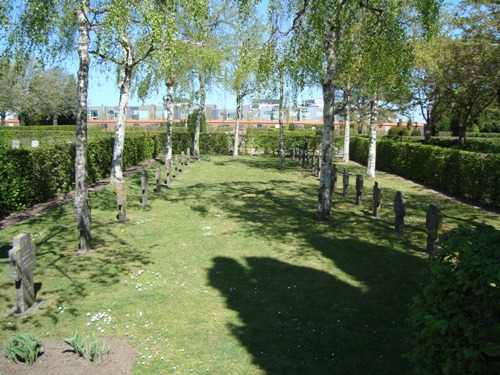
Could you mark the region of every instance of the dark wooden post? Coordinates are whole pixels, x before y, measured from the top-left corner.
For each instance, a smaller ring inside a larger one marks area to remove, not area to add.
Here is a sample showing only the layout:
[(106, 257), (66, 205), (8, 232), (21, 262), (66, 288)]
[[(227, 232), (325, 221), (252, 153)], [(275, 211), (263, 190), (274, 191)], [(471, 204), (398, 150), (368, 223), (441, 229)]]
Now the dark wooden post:
[(401, 191), (397, 191), (395, 197), (394, 201), (395, 221), (395, 229), (398, 234), (402, 234), (404, 230), (404, 218), (406, 215), (406, 200), (403, 193)]
[(429, 254), (433, 253), (437, 245), (438, 240), (441, 233), (442, 227), (442, 216), (441, 211), (439, 206), (435, 204), (430, 204), (427, 210), (426, 217), (427, 243), (426, 250)]
[(381, 206), (382, 194), (382, 190), (379, 186), (378, 182), (374, 182), (373, 193), (373, 216), (377, 218), (380, 218)]
[(363, 175), (361, 174), (357, 174), (356, 179), (356, 205), (362, 206), (362, 201), (363, 181)]

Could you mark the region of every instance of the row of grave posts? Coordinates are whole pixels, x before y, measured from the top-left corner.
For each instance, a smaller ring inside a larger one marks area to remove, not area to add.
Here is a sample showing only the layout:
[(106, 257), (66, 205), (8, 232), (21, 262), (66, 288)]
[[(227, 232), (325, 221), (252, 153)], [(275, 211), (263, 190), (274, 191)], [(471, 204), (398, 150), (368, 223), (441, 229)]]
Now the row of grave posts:
[[(434, 251), (437, 241), (442, 229), (442, 215), (439, 206), (435, 204), (430, 204), (426, 212), (426, 224), (427, 240), (426, 251), (430, 254)], [(406, 214), (407, 201), (403, 192), (397, 191), (394, 198), (394, 207), (395, 219), (394, 226), (396, 233), (401, 234), (404, 232), (404, 221)], [(373, 201), (373, 208), (372, 215), (376, 218), (380, 218), (381, 214), (382, 193), (382, 189), (376, 180), (372, 189)], [(356, 205), (363, 205), (362, 197), (363, 197), (364, 180), (362, 174), (356, 174)], [(342, 175), (342, 195), (347, 196), (349, 185), (349, 172), (344, 168)], [(332, 193), (337, 187), (338, 169), (335, 164), (332, 167)]]
[(322, 153), (314, 151), (315, 150), (309, 151), (307, 145), (304, 147), (295, 147), (292, 151), (292, 156), (293, 160), (298, 162), (301, 166), (307, 169), (310, 168), (311, 172), (318, 175), (319, 179), (322, 165)]
[[(179, 163), (179, 158), (177, 155), (174, 157), (172, 169), (167, 166), (167, 177), (165, 181), (167, 186), (171, 185), (170, 173), (174, 179), (178, 178), (180, 173), (184, 173), (191, 160), (189, 147), (186, 152), (187, 153), (181, 152), (180, 159), (180, 166)], [(118, 209), (118, 213), (116, 217), (116, 222), (124, 222), (128, 221), (126, 214), (126, 206), (127, 200), (126, 187), (125, 183), (116, 184), (116, 192)], [(147, 170), (144, 169), (141, 176), (141, 194), (140, 203), (144, 206), (149, 204), (148, 194), (149, 186), (149, 178)], [(154, 192), (158, 194), (161, 193), (162, 183), (162, 178), (161, 167), (159, 163), (157, 163), (155, 173), (155, 184), (156, 186)]]

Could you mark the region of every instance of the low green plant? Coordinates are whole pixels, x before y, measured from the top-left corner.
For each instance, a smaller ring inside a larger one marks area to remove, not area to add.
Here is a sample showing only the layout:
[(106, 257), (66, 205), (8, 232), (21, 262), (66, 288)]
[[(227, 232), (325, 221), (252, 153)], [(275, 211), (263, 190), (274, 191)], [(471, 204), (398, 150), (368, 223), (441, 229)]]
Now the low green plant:
[(72, 337), (70, 338), (63, 339), (63, 341), (72, 347), (78, 355), (93, 362), (97, 359), (100, 355), (109, 353), (109, 348), (105, 342), (101, 342), (97, 339), (95, 335), (91, 336), (81, 336), (76, 330)]
[(23, 362), (32, 365), (37, 358), (40, 351), (42, 345), (41, 341), (36, 339), (35, 335), (28, 333), (22, 334), (17, 334), (13, 336), (4, 344), (3, 349), (5, 356), (13, 360), (18, 363)]
[(430, 279), (423, 292), (414, 298), (410, 306), (409, 322), (415, 330), (413, 348), (407, 355), (416, 374), (438, 373), (443, 374), (489, 374), (498, 373), (500, 361), (500, 346), (498, 340), (500, 336), (500, 251), (500, 231), (484, 224), (476, 227), (460, 226), (441, 237), (439, 248), (430, 259)]

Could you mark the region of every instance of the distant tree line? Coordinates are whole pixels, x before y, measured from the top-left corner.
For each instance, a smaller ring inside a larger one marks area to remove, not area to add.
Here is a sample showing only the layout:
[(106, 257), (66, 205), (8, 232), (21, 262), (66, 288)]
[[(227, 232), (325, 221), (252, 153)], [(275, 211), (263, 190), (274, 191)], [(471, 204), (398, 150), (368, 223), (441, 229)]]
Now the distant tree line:
[(73, 123), (77, 105), (76, 90), (76, 78), (59, 67), (45, 68), (32, 59), (27, 61), (19, 62), (6, 61), (0, 65), (0, 110), (1, 124), (4, 125), (6, 117), (10, 114), (16, 114), (22, 125), (56, 125), (60, 123), (65, 124)]

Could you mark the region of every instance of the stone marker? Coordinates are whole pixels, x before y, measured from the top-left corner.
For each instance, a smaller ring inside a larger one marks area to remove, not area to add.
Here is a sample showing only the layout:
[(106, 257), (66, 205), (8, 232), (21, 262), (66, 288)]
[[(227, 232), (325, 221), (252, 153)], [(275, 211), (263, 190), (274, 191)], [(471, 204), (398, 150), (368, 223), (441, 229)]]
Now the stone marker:
[(430, 204), (427, 210), (426, 217), (427, 243), (426, 250), (429, 254), (433, 253), (437, 245), (438, 239), (442, 229), (442, 216), (439, 205), (434, 204)]
[(363, 182), (363, 175), (361, 174), (357, 174), (356, 179), (356, 205), (362, 206), (362, 200)]
[(20, 147), (20, 140), (12, 140), (12, 148), (15, 149), (19, 149)]
[(156, 188), (155, 192), (157, 193), (161, 193), (161, 167), (160, 163), (157, 163), (156, 166), (155, 176), (156, 182)]
[(186, 158), (187, 162), (187, 166), (189, 166), (191, 161), (190, 148), (188, 147), (186, 151), (186, 156), (187, 154)]
[(395, 219), (395, 229), (397, 233), (402, 234), (404, 229), (404, 218), (406, 215), (406, 201), (404, 195), (401, 191), (397, 191), (395, 195), (394, 203)]
[(174, 172), (173, 176), (174, 178), (178, 178), (179, 168), (179, 163), (178, 156), (175, 156), (174, 161)]
[(148, 174), (147, 170), (143, 170), (143, 172), (141, 178), (141, 188), (142, 192), (141, 203), (142, 205), (146, 205), (149, 203), (148, 200)]
[(333, 163), (332, 168), (332, 182), (331, 186), (332, 192), (336, 189), (337, 185), (338, 177), (338, 169), (335, 163), (334, 165)]
[(124, 182), (123, 182), (116, 184), (116, 193), (118, 209), (119, 211), (116, 217), (118, 223), (119, 222), (125, 222), (129, 220), (126, 216), (126, 205), (127, 201), (126, 186)]
[(165, 184), (168, 186), (172, 185), (171, 184), (171, 180), (172, 164), (172, 159), (168, 160), (165, 165), (166, 169), (166, 175)]
[(31, 147), (35, 148), (38, 147), (39, 147), (39, 141), (37, 140), (32, 140), (31, 143)]
[(183, 150), (181, 153), (181, 165), (180, 172), (183, 173), (185, 172), (185, 154)]
[(380, 218), (381, 203), (382, 197), (382, 191), (380, 187), (379, 186), (378, 182), (374, 182), (373, 193), (373, 216), (377, 218)]
[(9, 252), (10, 274), (10, 278), (15, 281), (16, 291), (16, 303), (17, 311), (15, 312), (22, 314), (34, 304), (35, 300), (35, 296), (33, 276), (33, 272), (36, 263), (35, 250), (35, 246), (32, 241), (30, 233), (22, 233), (13, 237), (13, 247)]
[(347, 196), (347, 194), (349, 183), (349, 175), (347, 169), (344, 168), (343, 173), (343, 196)]

